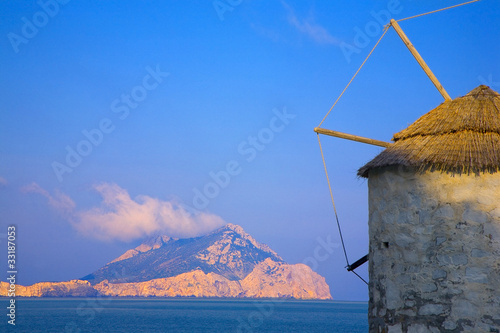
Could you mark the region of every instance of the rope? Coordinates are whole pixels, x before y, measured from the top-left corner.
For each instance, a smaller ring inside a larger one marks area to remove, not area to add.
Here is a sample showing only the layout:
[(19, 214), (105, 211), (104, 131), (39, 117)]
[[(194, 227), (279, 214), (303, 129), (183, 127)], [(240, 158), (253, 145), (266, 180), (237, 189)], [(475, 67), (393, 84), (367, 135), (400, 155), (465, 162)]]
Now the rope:
[(351, 272), (353, 273), (359, 278), (366, 284), (369, 285), (369, 283), (358, 274), (353, 270)]
[[(319, 127), (321, 127), (322, 122), (323, 123), (330, 113), (340, 99), (347, 89), (359, 72), (373, 52), (388, 30), (389, 28), (390, 27), (386, 26), (383, 33), (373, 48), (363, 62), (351, 79), (339, 96), (334, 103), (322, 120), (318, 126)], [(480, 0), (475, 0), (478, 1)]]
[[(349, 262), (341, 228), (334, 200), (333, 195), (331, 184), (321, 143), (319, 133), (317, 133), (318, 141), (319, 145), (324, 168), (328, 184), (331, 200), (339, 233), (344, 254), (347, 266), (350, 266)], [(390, 23), (384, 27), (384, 32), (374, 46), (355, 73), (341, 93), (335, 101), (322, 120), (318, 126), (319, 128), (331, 112), (359, 72), (387, 32), (391, 25)], [(473, 0), (467, 2), (452, 6), (409, 17), (397, 20), (395, 21), (398, 22), (415, 18), (426, 15), (446, 10), (454, 8), (468, 4), (480, 1), (481, 0)], [(353, 270), (351, 270), (355, 275), (368, 285), (368, 282), (359, 275)]]
[[(343, 95), (352, 82), (366, 62), (380, 42), (388, 30), (391, 25), (390, 23), (384, 27), (384, 31), (383, 33), (375, 45), (356, 72), (346, 86), (329, 110), (320, 123), (318, 127), (321, 127), (322, 124), (328, 116), (337, 103)], [(396, 21), (398, 22), (418, 17), (438, 12), (454, 8), (472, 3), (477, 2), (482, 0), (473, 0), (464, 3), (432, 11), (397, 20)]]
[[(333, 195), (331, 184), (321, 143), (319, 134), (317, 134), (321, 155), (329, 189), (332, 204), (339, 233), (347, 267), (350, 265), (348, 258), (346, 249), (340, 224), (334, 200)], [(325, 120), (343, 95), (352, 82), (373, 52), (380, 42), (388, 30), (390, 26), (386, 26), (383, 33), (372, 49), (369, 53), (353, 76), (332, 106), (324, 117), (320, 123), (318, 127), (320, 127)], [(359, 278), (366, 284), (369, 283), (353, 270), (351, 272), (355, 274)]]
[(340, 225), (336, 208), (334, 200), (333, 195), (331, 184), (328, 173), (326, 163), (324, 156), (320, 139), (319, 134), (317, 134), (318, 140), (319, 145), (322, 158), (325, 172), (328, 184), (331, 200), (333, 207), (339, 232), (342, 245), (344, 253), (347, 266), (351, 265), (350, 264), (348, 259), (346, 250), (342, 234), (341, 226)]
[(401, 19), (397, 20), (396, 21), (398, 22), (426, 15), (442, 11), (457, 7), (480, 1), (481, 0), (472, 0), (474, 1), (470, 1), (456, 5), (440, 9), (417, 15)]
[[(348, 258), (346, 249), (340, 224), (336, 208), (334, 199), (330, 180), (322, 147), (319, 134), (317, 134), (321, 155), (326, 176), (330, 195), (332, 204), (334, 211), (337, 225), (339, 232), (341, 242), (347, 266), (351, 265), (350, 264)], [(351, 272), (352, 272), (368, 285), (367, 281), (365, 281), (362, 277), (352, 270)]]

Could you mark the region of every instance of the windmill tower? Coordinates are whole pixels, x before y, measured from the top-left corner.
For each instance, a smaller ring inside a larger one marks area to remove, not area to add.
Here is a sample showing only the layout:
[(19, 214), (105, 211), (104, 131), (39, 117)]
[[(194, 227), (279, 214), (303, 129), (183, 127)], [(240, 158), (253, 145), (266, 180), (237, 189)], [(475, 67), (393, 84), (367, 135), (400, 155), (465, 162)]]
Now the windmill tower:
[[(479, 86), (464, 96), (452, 100), (399, 26), (400, 21), (433, 13), (479, 1), (473, 1), (400, 20), (391, 20), (384, 32), (356, 73), (315, 130), (317, 134), (348, 271), (352, 271), (369, 260), (369, 332), (374, 333), (443, 332), (500, 332), (500, 95), (486, 86)], [(321, 126), (390, 27), (394, 29), (446, 101), (394, 136), (391, 143), (325, 129)], [(320, 134), (332, 136), (387, 148), (359, 170), (358, 175), (368, 179), (369, 195), (369, 254), (353, 263), (349, 263), (335, 206), (326, 164), (321, 146)]]
[(369, 296), (369, 318), (370, 332), (500, 332), (500, 95), (486, 86), (480, 86), (464, 96), (442, 104), (420, 118), (406, 129), (394, 135), (394, 143), (359, 170), (358, 176), (368, 178), (369, 196)]

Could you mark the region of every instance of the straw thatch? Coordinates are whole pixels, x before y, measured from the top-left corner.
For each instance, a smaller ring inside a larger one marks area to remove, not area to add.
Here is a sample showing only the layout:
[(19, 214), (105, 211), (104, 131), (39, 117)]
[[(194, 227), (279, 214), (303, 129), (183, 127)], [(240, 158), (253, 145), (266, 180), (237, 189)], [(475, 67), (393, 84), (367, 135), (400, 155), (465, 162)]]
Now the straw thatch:
[(443, 103), (420, 118), (406, 129), (394, 135), (393, 140), (395, 142), (358, 171), (358, 176), (368, 178), (371, 169), (389, 166), (404, 166), (416, 168), (420, 171), (431, 170), (462, 174), (489, 172), (495, 172), (500, 171), (500, 95), (486, 86), (481, 85), (464, 96)]

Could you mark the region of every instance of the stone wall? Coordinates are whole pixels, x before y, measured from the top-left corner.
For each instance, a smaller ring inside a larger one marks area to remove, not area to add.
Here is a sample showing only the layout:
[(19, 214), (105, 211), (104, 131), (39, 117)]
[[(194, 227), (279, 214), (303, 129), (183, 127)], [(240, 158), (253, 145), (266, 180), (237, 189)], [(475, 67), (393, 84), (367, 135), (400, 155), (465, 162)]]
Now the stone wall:
[(371, 332), (500, 332), (500, 173), (475, 175), (453, 175), (436, 172), (416, 173), (412, 170), (400, 167), (390, 167), (379, 170), (371, 170), (369, 176), (369, 215), (370, 253), (369, 263), (370, 279), (369, 323)]

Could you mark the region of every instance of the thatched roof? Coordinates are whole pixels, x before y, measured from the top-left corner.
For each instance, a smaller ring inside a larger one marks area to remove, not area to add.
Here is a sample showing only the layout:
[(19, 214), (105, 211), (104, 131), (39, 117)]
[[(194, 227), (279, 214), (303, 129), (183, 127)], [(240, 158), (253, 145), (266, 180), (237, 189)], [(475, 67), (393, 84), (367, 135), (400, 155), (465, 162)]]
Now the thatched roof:
[(478, 174), (482, 172), (495, 172), (500, 171), (500, 95), (485, 85), (481, 85), (464, 96), (445, 102), (421, 117), (406, 129), (394, 135), (393, 139), (394, 143), (357, 171), (359, 176), (368, 178), (370, 169), (399, 165), (417, 168), (419, 171), (432, 170), (455, 173)]

